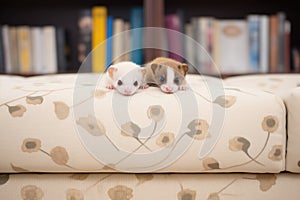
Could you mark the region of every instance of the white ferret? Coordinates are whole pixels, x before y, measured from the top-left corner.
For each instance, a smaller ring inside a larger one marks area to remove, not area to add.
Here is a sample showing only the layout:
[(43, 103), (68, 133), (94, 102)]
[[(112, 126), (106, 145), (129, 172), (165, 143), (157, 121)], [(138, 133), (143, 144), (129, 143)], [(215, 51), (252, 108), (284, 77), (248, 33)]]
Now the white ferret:
[(127, 96), (132, 95), (137, 92), (137, 91), (140, 87), (143, 88), (143, 81), (145, 73), (145, 69), (140, 67), (140, 66), (130, 61), (123, 61), (110, 66), (107, 70), (106, 75), (106, 88), (111, 89), (115, 89), (120, 93)]

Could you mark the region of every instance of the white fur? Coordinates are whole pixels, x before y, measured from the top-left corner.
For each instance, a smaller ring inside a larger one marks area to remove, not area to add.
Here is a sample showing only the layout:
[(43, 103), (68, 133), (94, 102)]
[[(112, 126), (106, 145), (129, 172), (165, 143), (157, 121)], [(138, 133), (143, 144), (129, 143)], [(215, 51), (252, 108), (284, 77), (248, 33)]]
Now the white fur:
[[(143, 74), (142, 70), (143, 70), (140, 66), (132, 62), (128, 61), (124, 61), (110, 66), (109, 68), (114, 67), (117, 71), (113, 73), (113, 77), (110, 77), (108, 72), (106, 72), (106, 87), (110, 89), (115, 89), (119, 92), (124, 95), (133, 95), (138, 89), (142, 84), (143, 78)], [(119, 79), (120, 80), (122, 81), (122, 85), (118, 85), (118, 84)], [(134, 86), (134, 85), (135, 80), (136, 81), (138, 82), (138, 86)]]
[(179, 88), (177, 87), (179, 86), (174, 83), (175, 74), (174, 70), (172, 68), (168, 67), (167, 70), (166, 83), (162, 84), (160, 87), (163, 92), (168, 93), (172, 93), (176, 92)]

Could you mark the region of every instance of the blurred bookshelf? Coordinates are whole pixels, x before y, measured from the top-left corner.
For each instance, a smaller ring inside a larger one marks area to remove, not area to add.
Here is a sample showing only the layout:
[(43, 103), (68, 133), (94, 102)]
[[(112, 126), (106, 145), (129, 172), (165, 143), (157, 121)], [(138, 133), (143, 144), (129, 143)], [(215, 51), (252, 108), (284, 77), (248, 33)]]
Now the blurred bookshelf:
[[(151, 23), (147, 25), (146, 18), (163, 18), (157, 23), (157, 19), (152, 26), (166, 27), (167, 23), (167, 16), (175, 15), (179, 18), (181, 25), (179, 30), (186, 34), (186, 24), (192, 26), (192, 22), (197, 18), (206, 18), (210, 17), (223, 22), (234, 20), (243, 21), (248, 26), (247, 17), (251, 15), (270, 16), (283, 13), (285, 18), (290, 24), (291, 29), (288, 40), (285, 40), (286, 47), (289, 51), (285, 56), (285, 60), (289, 60), (289, 69), (271, 70), (269, 63), (263, 71), (254, 71), (253, 73), (276, 73), (299, 72), (299, 68), (300, 30), (300, 13), (294, 1), (275, 0), (271, 2), (266, 0), (255, 1), (251, 0), (240, 1), (234, 0), (225, 1), (217, 0), (203, 1), (191, 0), (133, 0), (129, 1), (113, 0), (84, 0), (46, 0), (42, 1), (32, 0), (27, 1), (15, 0), (5, 1), (2, 1), (0, 9), (0, 27), (11, 27), (22, 28), (27, 27), (40, 29), (40, 32), (50, 27), (54, 28), (56, 32), (55, 44), (57, 49), (55, 51), (60, 51), (60, 54), (54, 52), (56, 61), (55, 68), (50, 69), (46, 65), (46, 69), (17, 70), (7, 71), (4, 62), (0, 67), (1, 73), (28, 75), (56, 73), (64, 73), (77, 72), (80, 65), (86, 52), (80, 56), (80, 50), (79, 45), (82, 32), (79, 27), (80, 13), (90, 10), (91, 14), (93, 8), (100, 6), (106, 8), (107, 20), (110, 15), (115, 20), (122, 20), (123, 27), (127, 27), (123, 31), (133, 26), (131, 17), (133, 8), (137, 7), (142, 8), (144, 17), (143, 26), (151, 26)], [(147, 62), (153, 57), (160, 55), (178, 58), (168, 52), (154, 53), (149, 50), (149, 52), (140, 52), (142, 57), (136, 61), (140, 64)], [(231, 74), (252, 73), (251, 70), (237, 71), (236, 70), (220, 71), (225, 74)], [(102, 72), (111, 62), (105, 62), (105, 66), (99, 71), (95, 70), (91, 67), (90, 72)], [(130, 60), (136, 55), (137, 51), (129, 55), (125, 56), (121, 59)], [(190, 54), (184, 53), (185, 56), (179, 61), (186, 62), (191, 58), (187, 58)], [(17, 68), (21, 68), (21, 62), (25, 65), (29, 63), (25, 60), (21, 61), (19, 59)], [(163, 11), (158, 14), (155, 10), (151, 11), (154, 7)], [(57, 40), (58, 36), (57, 30), (61, 30), (60, 35), (62, 40)], [(45, 62), (49, 64), (46, 57), (44, 61), (36, 61), (36, 63)], [(111, 48), (110, 59), (114, 50), (112, 44)], [(201, 61), (195, 61), (196, 64), (202, 65)], [(137, 45), (132, 43), (122, 44), (125, 45)], [(222, 67), (222, 59), (220, 63), (216, 63)], [(1, 57), (5, 57), (4, 54), (3, 49)], [(201, 43), (192, 35), (195, 40)], [(18, 54), (22, 54), (21, 49)], [(46, 53), (48, 56), (52, 53)], [(117, 33), (112, 31), (111, 34)], [(64, 55), (63, 59), (60, 55)]]

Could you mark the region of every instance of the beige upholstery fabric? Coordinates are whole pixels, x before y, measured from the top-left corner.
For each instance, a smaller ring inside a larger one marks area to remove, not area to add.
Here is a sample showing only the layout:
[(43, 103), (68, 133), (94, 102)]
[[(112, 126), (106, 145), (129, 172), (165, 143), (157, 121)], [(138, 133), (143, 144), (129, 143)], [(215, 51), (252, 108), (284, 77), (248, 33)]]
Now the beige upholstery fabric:
[(116, 200), (142, 200), (164, 199), (173, 200), (177, 199), (182, 200), (194, 200), (198, 199), (211, 200), (220, 199), (241, 200), (251, 200), (255, 199), (272, 200), (283, 199), (298, 200), (300, 195), (299, 184), (300, 186), (300, 174), (291, 174), (281, 173), (279, 174), (14, 174), (8, 175), (4, 174), (0, 175), (0, 197), (6, 197), (0, 199), (21, 199), (25, 200), (29, 199), (42, 200), (64, 199), (71, 200), (93, 200), (97, 199)]
[(234, 86), (241, 87), (254, 88), (273, 93), (282, 97), (287, 94), (289, 93), (290, 89), (292, 89), (300, 86), (300, 74), (263, 74), (259, 75), (246, 75), (236, 76), (230, 77), (225, 79), (224, 84)]
[(299, 86), (298, 88), (292, 89), (289, 93), (284, 99), (288, 112), (288, 140), (287, 153), (288, 151), (286, 158), (287, 162), (286, 163), (286, 169), (289, 171), (296, 172), (300, 173), (300, 152), (299, 150), (300, 138), (300, 88)]
[(217, 88), (222, 84), (218, 79), (193, 75), (188, 75), (187, 80), (191, 88), (187, 91), (180, 91), (174, 94), (164, 94), (156, 87), (140, 90), (133, 96), (123, 96), (102, 86), (103, 79), (95, 74), (83, 74), (79, 77), (75, 74), (39, 76), (27, 78), (0, 76), (0, 113), (1, 123), (0, 146), (0, 172), (111, 172), (116, 170), (134, 172), (269, 172), (276, 173), (285, 169), (285, 143), (286, 139), (285, 124), (285, 108), (281, 98), (264, 91), (234, 87)]
[(239, 76), (226, 79), (225, 82), (226, 85), (231, 85), (264, 90), (279, 96), (283, 99), (286, 106), (288, 123), (287, 124), (287, 131), (288, 137), (287, 144), (286, 167), (288, 171), (296, 172), (300, 173), (300, 153), (299, 149), (300, 139), (300, 80), (300, 74), (272, 74), (270, 75), (259, 75)]

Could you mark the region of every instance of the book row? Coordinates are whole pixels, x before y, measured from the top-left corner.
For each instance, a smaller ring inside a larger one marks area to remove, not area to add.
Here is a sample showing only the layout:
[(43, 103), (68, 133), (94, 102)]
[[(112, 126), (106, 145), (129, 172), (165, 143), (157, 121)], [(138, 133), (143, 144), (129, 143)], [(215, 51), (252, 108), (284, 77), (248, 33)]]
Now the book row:
[[(82, 69), (86, 72), (104, 72), (108, 66), (119, 61), (130, 60), (141, 65), (157, 56), (169, 57), (189, 64), (191, 74), (197, 72), (208, 74), (222, 73), (281, 72), (289, 72), (291, 68), (290, 59), (291, 55), (290, 48), (290, 39), (291, 25), (284, 12), (279, 12), (272, 15), (262, 15), (252, 14), (240, 19), (220, 19), (210, 16), (196, 16), (189, 19), (184, 19), (184, 13), (180, 11), (168, 14), (157, 14), (155, 19), (147, 17), (147, 7), (132, 7), (127, 20), (110, 15), (105, 6), (95, 6), (89, 9), (85, 9), (80, 12), (78, 18), (78, 34), (77, 49), (68, 49), (66, 34), (66, 30), (62, 28), (53, 26), (34, 27), (30, 26), (10, 26), (6, 25), (0, 26), (0, 71), (8, 73), (33, 74), (66, 72), (69, 64), (68, 51), (77, 51), (77, 61), (83, 65)], [(153, 25), (167, 29), (166, 34), (155, 32), (148, 34), (140, 28)], [(146, 42), (157, 43), (165, 49), (150, 55), (150, 49), (144, 48)], [(155, 8), (149, 7), (148, 12)], [(164, 10), (158, 7), (154, 10)]]
[(26, 26), (12, 26), (4, 25), (0, 27), (0, 71), (5, 73), (28, 74), (39, 74), (50, 73), (65, 72), (67, 64), (66, 43), (66, 31), (62, 28), (51, 26), (36, 27)]
[[(187, 20), (183, 18), (184, 14), (181, 12), (174, 13), (163, 15), (163, 27), (172, 30), (185, 34), (183, 37), (178, 37), (178, 33), (166, 32), (168, 34), (151, 34), (150, 42), (163, 42), (165, 46), (170, 51), (160, 51), (159, 56), (167, 56), (182, 62), (186, 62), (193, 66), (196, 70), (191, 69), (191, 72), (199, 71), (200, 73), (213, 74), (218, 71), (221, 73), (282, 72), (286, 72), (290, 71), (290, 38), (291, 24), (286, 18), (285, 13), (279, 12), (272, 15), (263, 15), (251, 14), (242, 19), (219, 19), (208, 16), (193, 17)], [(146, 62), (145, 57), (148, 50), (142, 50), (146, 40), (150, 36), (141, 31), (131, 31), (131, 34), (124, 34), (124, 37), (115, 37), (111, 40), (108, 39), (123, 31), (144, 27), (147, 20), (142, 7), (133, 7), (130, 13), (130, 20), (126, 22), (124, 19), (116, 18), (108, 14), (106, 7), (102, 6), (97, 6), (89, 10), (85, 10), (80, 13), (79, 20), (79, 27), (80, 37), (78, 47), (78, 59), (81, 63), (91, 51), (101, 43), (106, 40), (105, 50), (99, 48), (99, 54), (95, 51), (91, 57), (88, 71), (103, 72), (111, 64), (123, 60), (131, 60), (139, 64)], [(140, 49), (123, 54), (126, 49)], [(159, 40), (155, 37), (164, 37)], [(177, 54), (171, 51), (175, 49)]]
[[(84, 68), (82, 71), (93, 72), (103, 72), (110, 65), (119, 61), (130, 60), (138, 64), (143, 64), (143, 51), (142, 47), (143, 43), (143, 34), (141, 30), (129, 31), (129, 30), (143, 27), (144, 23), (143, 18), (143, 7), (133, 7), (130, 13), (130, 19), (129, 21), (109, 15), (106, 7), (102, 6), (96, 6), (91, 9), (85, 9), (80, 12), (78, 22), (79, 29), (78, 52), (78, 59), (79, 63), (83, 64)], [(135, 51), (131, 51), (131, 49), (136, 49)], [(127, 33), (123, 32), (127, 31)]]
[[(199, 68), (200, 72), (209, 73), (215, 73), (215, 68), (219, 69), (221, 73), (255, 73), (278, 72), (288, 72), (291, 70), (290, 59), (290, 41), (291, 23), (285, 18), (285, 13), (280, 12), (273, 15), (260, 15), (254, 14), (248, 15), (243, 19), (216, 19), (212, 17), (195, 17), (190, 20), (190, 23), (185, 24), (185, 33), (194, 39), (206, 50), (207, 54), (202, 53), (199, 50), (194, 53), (195, 47), (185, 43), (187, 51), (185, 55), (189, 60), (193, 60)], [(217, 66), (212, 68), (212, 65)]]

